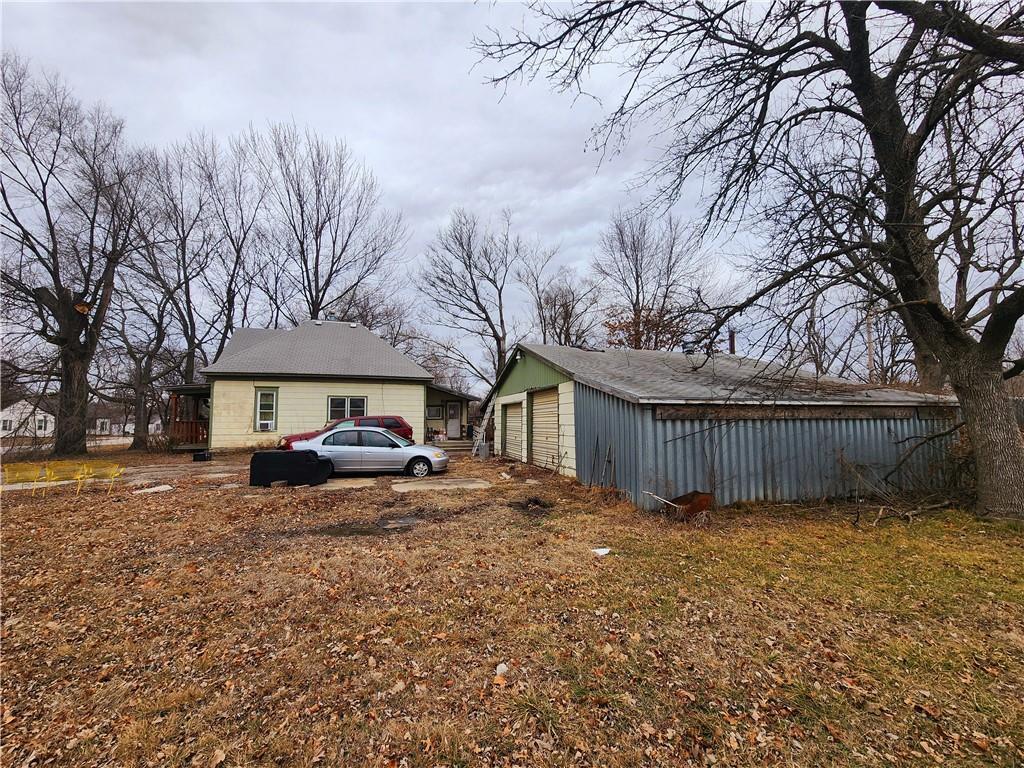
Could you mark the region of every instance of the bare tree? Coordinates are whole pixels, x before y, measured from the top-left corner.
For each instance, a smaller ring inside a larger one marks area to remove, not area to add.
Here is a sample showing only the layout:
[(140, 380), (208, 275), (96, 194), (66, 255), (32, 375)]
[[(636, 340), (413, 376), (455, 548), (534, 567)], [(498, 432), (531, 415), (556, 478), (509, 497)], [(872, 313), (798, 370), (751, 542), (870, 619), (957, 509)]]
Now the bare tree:
[(213, 350), (208, 359), (217, 359), (235, 328), (268, 319), (256, 317), (252, 301), (256, 288), (259, 265), (262, 219), (269, 187), (268, 177), (260, 172), (253, 142), (244, 137), (233, 137), (224, 148), (216, 142), (198, 138), (191, 144), (209, 201), (211, 219), (210, 226), (216, 232), (215, 243), (208, 265), (201, 276), (212, 307), (207, 320), (212, 329)]
[(187, 382), (194, 380), (198, 366), (207, 362), (204, 346), (214, 329), (208, 318), (207, 295), (217, 296), (223, 288), (217, 285), (206, 291), (208, 277), (221, 237), (214, 225), (211, 191), (201, 167), (195, 143), (175, 145), (153, 158), (149, 178), (154, 191), (153, 198), (152, 244), (141, 252), (143, 264), (138, 272), (140, 279), (153, 282), (160, 287), (168, 302), (168, 311), (178, 328), (185, 353), (182, 359), (182, 379)]
[(601, 294), (601, 283), (593, 277), (578, 274), (575, 270), (565, 266), (553, 267), (552, 262), (556, 251), (536, 251), (517, 269), (516, 275), (529, 295), (533, 315), (531, 325), (539, 334), (542, 343), (592, 349), (598, 342), (602, 319), (597, 309)]
[(134, 419), (134, 431), (130, 450), (149, 450), (149, 429), (153, 408), (161, 402), (159, 387), (168, 375), (181, 369), (182, 358), (189, 354), (187, 348), (172, 350), (169, 331), (173, 328), (170, 318), (171, 295), (157, 281), (147, 281), (136, 273), (130, 272), (121, 278), (126, 283), (115, 293), (108, 333), (103, 343), (107, 348), (109, 364), (106, 371), (97, 372), (100, 386), (95, 393), (104, 401), (121, 403), (131, 408)]
[(290, 284), (288, 298), (295, 297), (280, 309), (293, 322), (306, 317), (316, 318), (331, 310), (345, 315), (358, 290), (385, 270), (407, 241), (407, 233), (400, 216), (381, 207), (379, 183), (370, 171), (354, 159), (344, 142), (328, 142), (309, 130), (301, 131), (292, 124), (271, 125), (266, 135), (251, 137), (263, 172), (269, 181), (268, 210), (271, 218), (267, 228), (286, 265), (284, 275)]
[[(616, 137), (634, 120), (661, 120), (671, 146), (655, 171), (662, 197), (671, 201), (698, 174), (710, 185), (707, 225), (744, 220), (786, 222), (768, 215), (782, 188), (788, 190), (798, 213), (817, 207), (814, 217), (829, 236), (817, 249), (790, 249), (800, 234), (782, 226), (788, 237), (774, 245), (793, 254), (790, 262), (719, 317), (719, 325), (757, 305), (800, 276), (824, 271), (829, 282), (842, 277), (865, 281), (903, 323), (916, 351), (937, 361), (957, 395), (977, 461), (979, 513), (1024, 519), (1024, 445), (1003, 378), (1024, 372), (1024, 360), (1006, 360), (1007, 345), (1024, 310), (1024, 289), (1020, 274), (1020, 194), (1015, 178), (1022, 167), (1024, 91), (1018, 86), (1024, 70), (1024, 17), (1018, 3), (1005, 0), (984, 5), (849, 2), (721, 6), (651, 2), (593, 3), (570, 7), (533, 5), (543, 23), (538, 31), (480, 44), (485, 55), (512, 64), (498, 80), (546, 73), (560, 88), (578, 87), (592, 65), (615, 59), (631, 72), (631, 86), (598, 135), (600, 141)], [(956, 243), (970, 206), (977, 217), (997, 198), (989, 242)], [(851, 237), (842, 218), (860, 204), (877, 218), (866, 240)], [(816, 179), (830, 179), (840, 194), (814, 198), (825, 187)], [(847, 163), (851, 147), (863, 147), (863, 162)]]
[(142, 170), (139, 156), (124, 145), (121, 121), (99, 107), (85, 111), (58, 78), (33, 78), (25, 61), (6, 53), (2, 60), (3, 162), (0, 184), (4, 205), (0, 218), (5, 253), (2, 278), (8, 300), (29, 317), (40, 340), (55, 347), (59, 364), (59, 392), (53, 452), (58, 456), (86, 451), (86, 424), (90, 366), (106, 322), (119, 266), (134, 253), (138, 245), (136, 223), (141, 204)]
[(374, 286), (364, 291), (356, 291), (344, 315), (334, 314), (339, 319), (359, 323), (375, 333), (393, 347), (406, 354), (413, 353), (422, 334), (416, 319), (405, 302), (397, 301), (394, 292), (387, 292), (381, 287)]
[(600, 252), (593, 262), (593, 270), (604, 281), (609, 298), (604, 321), (609, 345), (638, 349), (669, 350), (685, 346), (694, 339), (696, 329), (694, 308), (703, 276), (698, 255), (688, 245), (681, 224), (670, 216), (659, 222), (648, 210), (629, 213), (619, 211), (612, 219), (601, 239)]
[(428, 247), (426, 263), (417, 280), (420, 292), (432, 306), (431, 320), (459, 335), (436, 341), (435, 354), (452, 366), (463, 369), (476, 379), (491, 385), (503, 371), (509, 349), (518, 341), (511, 308), (516, 269), (539, 249), (512, 232), (511, 212), (505, 211), (497, 228), (492, 230), (485, 229), (476, 216), (462, 209), (455, 209), (447, 224)]
[[(771, 305), (763, 312), (760, 324), (747, 324), (747, 334), (758, 348), (771, 348), (772, 356), (792, 366), (808, 367), (819, 375), (830, 375), (874, 384), (914, 384), (917, 380), (912, 346), (898, 317), (883, 311), (879, 304), (850, 285), (785, 297), (780, 303), (783, 309), (777, 313)], [(807, 287), (797, 282), (792, 289), (796, 294)], [(794, 313), (793, 309), (798, 303), (803, 306), (804, 312)]]
[(474, 382), (479, 381), (477, 377), (471, 375), (464, 366), (453, 363), (452, 359), (444, 350), (444, 345), (427, 336), (420, 335), (414, 340), (409, 354), (434, 377), (435, 382), (460, 392), (467, 393), (472, 391)]

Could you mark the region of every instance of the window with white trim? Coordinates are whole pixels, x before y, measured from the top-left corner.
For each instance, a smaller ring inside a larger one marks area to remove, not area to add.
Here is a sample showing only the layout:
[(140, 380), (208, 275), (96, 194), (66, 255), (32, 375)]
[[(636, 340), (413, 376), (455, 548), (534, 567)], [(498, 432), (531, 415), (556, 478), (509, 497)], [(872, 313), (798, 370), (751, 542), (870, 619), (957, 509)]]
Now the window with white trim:
[(426, 418), (433, 420), (439, 420), (443, 418), (443, 406), (426, 406)]
[(43, 417), (38, 419), (37, 420), (37, 431), (46, 431), (48, 426), (48, 417)]
[(256, 389), (256, 398), (255, 428), (257, 432), (271, 432), (276, 431), (278, 393), (276, 389)]
[(350, 397), (346, 396), (328, 396), (328, 421), (332, 421), (348, 417), (358, 417), (366, 415), (367, 405), (367, 398), (364, 396)]
[(0, 427), (5, 432), (13, 430), (13, 420), (9, 419), (4, 419)]

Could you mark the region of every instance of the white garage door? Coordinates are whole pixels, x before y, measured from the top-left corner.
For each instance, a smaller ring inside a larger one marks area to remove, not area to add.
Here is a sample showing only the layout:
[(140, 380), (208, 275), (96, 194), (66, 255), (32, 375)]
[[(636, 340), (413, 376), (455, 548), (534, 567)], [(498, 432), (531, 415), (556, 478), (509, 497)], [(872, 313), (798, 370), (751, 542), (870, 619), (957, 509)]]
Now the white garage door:
[(531, 462), (539, 466), (553, 468), (558, 464), (558, 392), (557, 387), (533, 394), (533, 402), (531, 442)]
[(502, 454), (507, 457), (521, 460), (522, 456), (522, 403), (504, 405), (505, 415), (503, 437)]

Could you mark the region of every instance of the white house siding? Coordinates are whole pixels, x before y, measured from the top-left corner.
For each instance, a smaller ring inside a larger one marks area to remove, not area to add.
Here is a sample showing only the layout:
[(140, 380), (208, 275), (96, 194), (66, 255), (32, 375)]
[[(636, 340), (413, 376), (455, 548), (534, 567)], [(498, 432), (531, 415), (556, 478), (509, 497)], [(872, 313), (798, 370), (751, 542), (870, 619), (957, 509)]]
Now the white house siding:
[[(367, 415), (401, 415), (413, 428), (413, 440), (422, 443), (424, 438), (425, 404), (425, 385), (421, 382), (404, 383), (373, 380), (328, 380), (216, 379), (212, 385), (212, 409), (210, 425), (210, 448), (271, 447), (284, 435), (320, 428), (328, 421), (328, 396), (361, 396), (367, 398)], [(258, 432), (254, 430), (256, 390), (277, 389), (277, 428), (271, 432)]]
[(558, 407), (558, 444), (561, 461), (559, 470), (561, 474), (572, 477), (576, 476), (575, 414), (574, 382), (570, 381), (558, 384), (558, 394), (559, 398)]
[[(55, 418), (51, 413), (35, 408), (29, 401), (18, 401), (1, 410), (0, 411), (0, 436), (4, 437), (13, 436), (37, 436), (44, 437), (51, 436), (55, 428)], [(39, 423), (45, 419), (45, 424), (44, 428), (39, 428)]]

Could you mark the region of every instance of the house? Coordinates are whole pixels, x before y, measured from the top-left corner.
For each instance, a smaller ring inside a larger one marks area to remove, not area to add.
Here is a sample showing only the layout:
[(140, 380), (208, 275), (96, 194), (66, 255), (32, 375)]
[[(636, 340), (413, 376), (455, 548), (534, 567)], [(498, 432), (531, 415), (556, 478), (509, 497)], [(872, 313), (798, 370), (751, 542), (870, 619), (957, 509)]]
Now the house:
[(128, 407), (103, 401), (90, 403), (87, 408), (87, 434), (95, 437), (120, 436), (129, 433), (126, 428), (131, 420)]
[(428, 403), (432, 404), (431, 416), (437, 416), (436, 405), (441, 404), (440, 419), (431, 418), (431, 423), (443, 425), (449, 437), (461, 436), (469, 419), (467, 396), (434, 385), (430, 373), (359, 323), (327, 320), (310, 320), (288, 329), (237, 329), (217, 361), (201, 371), (207, 381), (167, 388), (171, 396), (170, 439), (181, 447), (213, 449), (271, 447), (284, 435), (316, 429), (333, 420), (360, 415), (399, 415), (412, 425), (414, 441), (425, 441)]
[(871, 388), (836, 379), (821, 379), (800, 371), (731, 355), (712, 356), (624, 349), (596, 351), (536, 344), (519, 344), (488, 397), (494, 403), (495, 453), (552, 469), (586, 483), (618, 488), (637, 505), (648, 509), (690, 491), (712, 492), (720, 504), (744, 500), (799, 500), (869, 493), (874, 489), (933, 487), (948, 480), (940, 471), (950, 438), (928, 442), (901, 464), (905, 452), (923, 436), (941, 433), (955, 422), (955, 399), (901, 390)]
[(49, 437), (54, 433), (56, 419), (54, 403), (48, 398), (30, 397), (19, 397), (4, 403), (0, 416), (0, 437)]
[(479, 398), (439, 384), (433, 383), (427, 386), (426, 398), (425, 427), (428, 438), (440, 435), (449, 440), (455, 440), (469, 435), (470, 413), (469, 403), (476, 402)]

